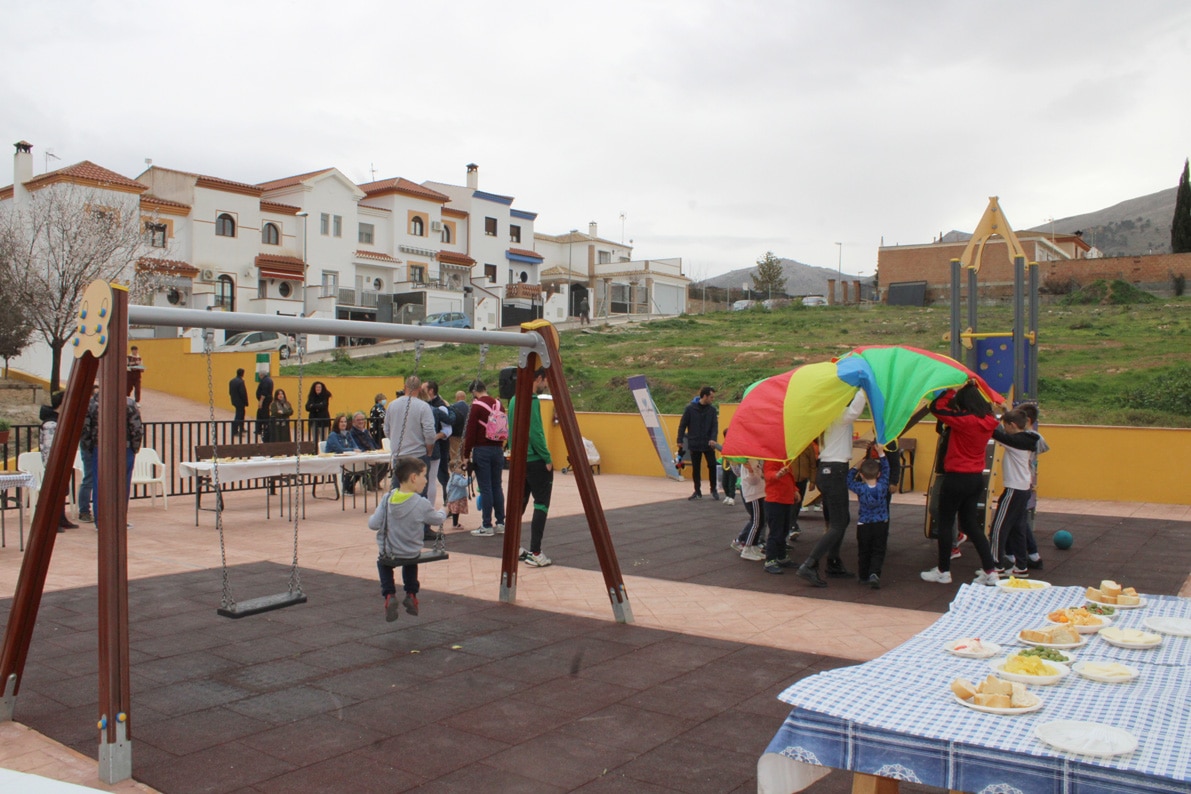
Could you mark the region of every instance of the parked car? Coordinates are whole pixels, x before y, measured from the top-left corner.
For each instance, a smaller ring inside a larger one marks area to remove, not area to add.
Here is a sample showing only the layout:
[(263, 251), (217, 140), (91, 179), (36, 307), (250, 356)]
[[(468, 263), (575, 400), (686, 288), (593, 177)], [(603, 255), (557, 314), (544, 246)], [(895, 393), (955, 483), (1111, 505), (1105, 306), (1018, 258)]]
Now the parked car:
[(747, 310), (755, 306), (756, 302), (752, 300), (736, 300), (732, 305), (732, 311), (742, 311)]
[(466, 314), (459, 312), (443, 312), (429, 315), (420, 323), (421, 325), (443, 327), (464, 328), (471, 329), (471, 324)]
[(263, 332), (245, 332), (239, 333), (229, 338), (221, 345), (216, 348), (216, 352), (252, 352), (277, 350), (281, 359), (288, 359), (294, 347), (294, 340), (287, 335), (277, 332), (265, 331)]
[(826, 298), (819, 296), (809, 296), (802, 299), (802, 305), (807, 307), (824, 306), (828, 305)]

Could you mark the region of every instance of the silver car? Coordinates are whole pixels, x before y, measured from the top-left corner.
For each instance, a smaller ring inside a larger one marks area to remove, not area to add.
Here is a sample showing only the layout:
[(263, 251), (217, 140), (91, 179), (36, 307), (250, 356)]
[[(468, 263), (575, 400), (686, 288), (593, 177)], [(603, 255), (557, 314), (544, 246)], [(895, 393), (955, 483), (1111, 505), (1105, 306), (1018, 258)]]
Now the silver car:
[(216, 352), (252, 352), (277, 350), (281, 359), (288, 359), (294, 345), (292, 338), (279, 332), (266, 331), (262, 332), (245, 332), (239, 333), (229, 338), (221, 345), (216, 348)]

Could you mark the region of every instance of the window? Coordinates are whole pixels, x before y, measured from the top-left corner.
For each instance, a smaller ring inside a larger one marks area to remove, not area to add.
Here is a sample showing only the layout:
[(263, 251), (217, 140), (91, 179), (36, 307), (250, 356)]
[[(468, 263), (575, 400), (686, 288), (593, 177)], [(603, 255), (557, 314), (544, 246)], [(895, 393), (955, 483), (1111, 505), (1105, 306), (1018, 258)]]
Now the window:
[(151, 247), (158, 248), (162, 248), (166, 247), (167, 241), (167, 226), (161, 223), (147, 222), (145, 225), (146, 233)]
[(612, 252), (608, 251), (601, 250), (597, 252), (598, 254), (598, 264), (607, 264), (611, 263), (611, 253)]
[(485, 224), (485, 235), (490, 236), (497, 236), (497, 220), (494, 218), (486, 217), (484, 222)]
[(216, 223), (216, 236), (236, 237), (236, 223), (234, 218), (228, 213), (222, 213), (217, 216)]
[(334, 271), (323, 271), (321, 276), (322, 292), (322, 297), (333, 297), (338, 298), (339, 273)]
[(320, 215), (320, 236), (329, 236), (330, 216), (327, 212)]
[(495, 284), (497, 281), (497, 266), (490, 264), (484, 264), (484, 274), (491, 284)]
[(269, 245), (280, 245), (280, 235), (278, 225), (267, 221), (262, 227), (262, 244)]
[(278, 292), (281, 298), (289, 298), (293, 291), (293, 287), (289, 281), (283, 281), (279, 284)]
[(184, 297), (180, 290), (176, 288), (169, 288), (166, 294), (168, 304), (176, 306), (182, 304), (184, 300)]
[(510, 225), (510, 241), (516, 243), (521, 243), (521, 230), (520, 226), (514, 225)]
[(420, 217), (416, 216), (411, 219), (410, 226), (410, 234), (414, 236), (425, 236), (425, 225), (423, 219)]
[(333, 218), (333, 237), (342, 237), (342, 230), (343, 222), (342, 216), (334, 215)]
[(410, 281), (417, 283), (425, 283), (426, 270), (425, 266), (421, 265), (410, 265), (409, 268)]
[(220, 275), (215, 286), (216, 288), (214, 302), (215, 307), (231, 312), (235, 311), (235, 285), (231, 276), (225, 275)]
[(374, 240), (374, 224), (366, 223), (360, 223), (358, 230), (358, 242), (362, 244), (373, 244)]
[(441, 241), (444, 243), (449, 244), (452, 242), (452, 238), (451, 227), (444, 224), (441, 233)]

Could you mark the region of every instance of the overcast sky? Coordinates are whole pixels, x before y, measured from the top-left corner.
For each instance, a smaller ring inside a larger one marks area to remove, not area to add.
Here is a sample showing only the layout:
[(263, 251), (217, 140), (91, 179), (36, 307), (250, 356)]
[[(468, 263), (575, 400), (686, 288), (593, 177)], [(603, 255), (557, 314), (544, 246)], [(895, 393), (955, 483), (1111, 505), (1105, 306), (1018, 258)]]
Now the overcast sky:
[(480, 188), (516, 197), (515, 207), (539, 213), (536, 231), (556, 234), (597, 221), (601, 237), (634, 242), (636, 258), (683, 257), (687, 274), (697, 279), (752, 265), (766, 250), (813, 265), (838, 267), (853, 273), (872, 273), (880, 243), (927, 243), (941, 231), (974, 229), (991, 195), (997, 195), (1013, 228), (1022, 229), (1175, 186), (1191, 145), (1191, 4), (1184, 0), (975, 3), (903, 0), (599, 2), (265, 2), (73, 2), (0, 0), (5, 58), (0, 75), (0, 127), (4, 142), (31, 141), (39, 174), (51, 149), (50, 169), (87, 159), (132, 177), (150, 157), (157, 165), (254, 183), (334, 165), (358, 182), (397, 176), (462, 184), (470, 161), (480, 165)]

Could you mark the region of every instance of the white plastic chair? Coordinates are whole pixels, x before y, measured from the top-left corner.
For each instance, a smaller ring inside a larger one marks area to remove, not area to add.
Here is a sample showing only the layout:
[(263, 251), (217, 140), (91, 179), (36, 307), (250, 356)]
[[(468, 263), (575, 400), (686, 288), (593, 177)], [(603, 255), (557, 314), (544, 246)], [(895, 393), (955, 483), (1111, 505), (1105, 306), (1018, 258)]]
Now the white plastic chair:
[(36, 506), (38, 495), (43, 483), (45, 471), (40, 452), (25, 452), (18, 455), (17, 469), (33, 476), (34, 484), (26, 488), (24, 496), (26, 506)]
[(391, 452), (391, 443), (389, 437), (381, 438), (381, 447), (384, 452)]
[(167, 486), (165, 476), (165, 465), (160, 459), (155, 449), (143, 447), (135, 456), (131, 482), (131, 486), (146, 485), (151, 496), (153, 506), (155, 506), (158, 487), (160, 489), (163, 500), (163, 507), (168, 510)]

